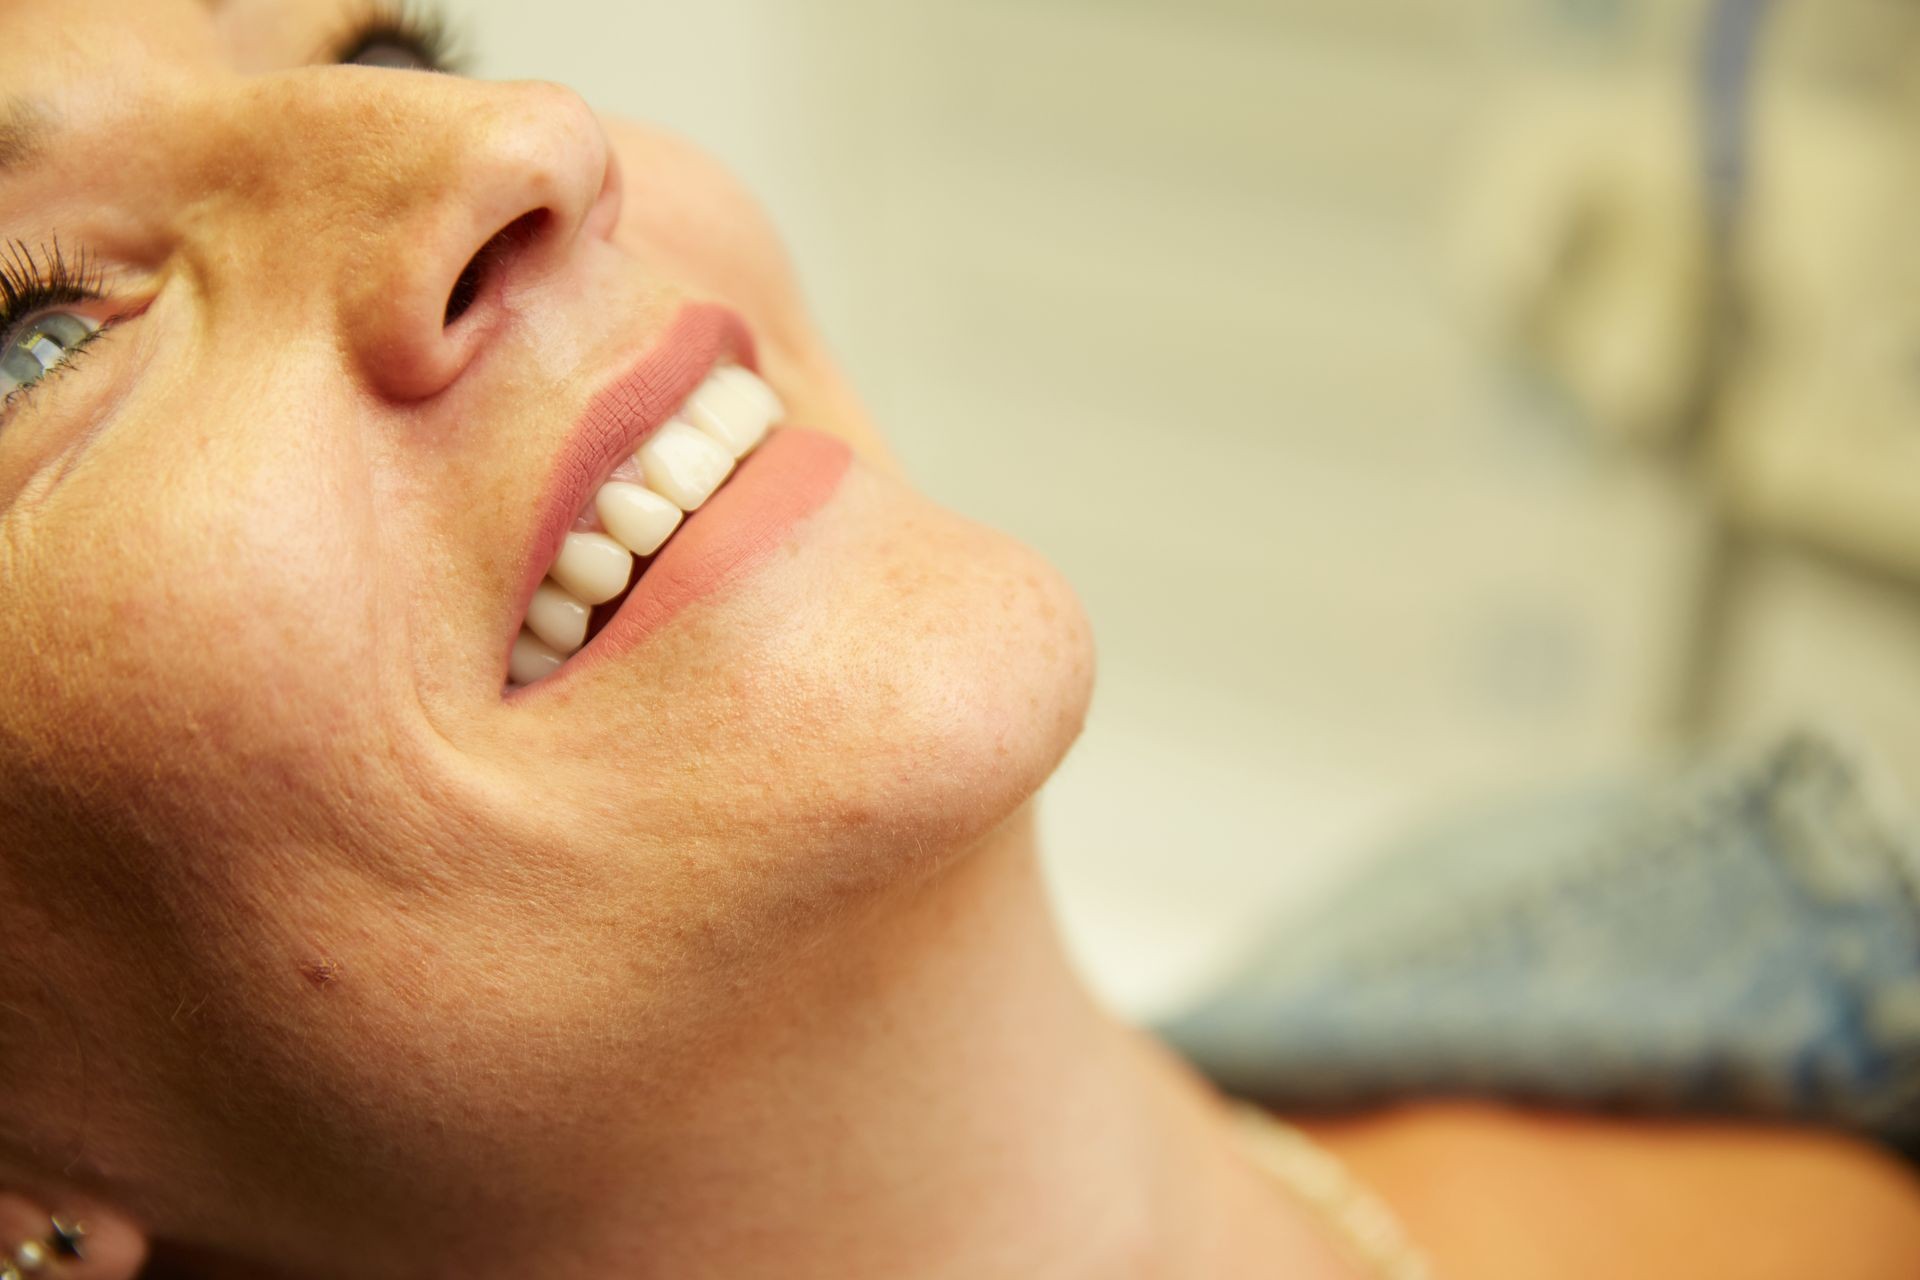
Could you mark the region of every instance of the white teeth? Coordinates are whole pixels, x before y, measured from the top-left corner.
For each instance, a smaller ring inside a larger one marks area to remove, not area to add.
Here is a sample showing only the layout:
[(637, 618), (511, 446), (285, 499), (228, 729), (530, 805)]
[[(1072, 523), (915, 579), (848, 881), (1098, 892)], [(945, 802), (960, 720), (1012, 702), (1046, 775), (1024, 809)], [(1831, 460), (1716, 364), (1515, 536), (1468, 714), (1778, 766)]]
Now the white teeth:
[(596, 496), (596, 511), (607, 532), (636, 556), (648, 556), (658, 550), (683, 520), (683, 512), (669, 500), (640, 485), (615, 481), (603, 486)]
[(753, 450), (786, 415), (780, 399), (766, 383), (744, 367), (729, 365), (714, 369), (673, 418), (658, 429), (616, 473), (629, 478), (605, 482), (594, 496), (594, 511), (604, 532), (568, 532), (558, 555), (532, 599), (511, 652), (508, 677), (513, 685), (527, 685), (548, 677), (586, 643), (593, 607), (618, 597), (634, 575), (634, 558), (653, 556), (673, 536), (687, 513), (697, 510), (725, 482), (738, 460)]
[(527, 630), (522, 630), (518, 635), (511, 651), (509, 670), (510, 680), (519, 685), (531, 684), (549, 675), (563, 663), (564, 657)]
[(667, 498), (684, 511), (694, 511), (724, 482), (735, 460), (727, 449), (699, 430), (676, 418), (668, 422), (646, 441), (635, 456), (642, 469), (647, 487)]
[(786, 417), (785, 406), (769, 385), (757, 375), (742, 366), (728, 365), (716, 370), (714, 376), (733, 387), (762, 406), (772, 422), (777, 423), (784, 421)]
[(529, 607), (525, 622), (526, 628), (547, 645), (562, 654), (570, 654), (578, 650), (584, 642), (591, 612), (589, 606), (548, 580), (537, 588)]
[(624, 546), (604, 534), (572, 532), (566, 536), (561, 552), (549, 571), (549, 576), (570, 595), (589, 605), (602, 603), (612, 599), (625, 589), (632, 572), (632, 556)]
[[(763, 399), (741, 381), (724, 376), (731, 370), (716, 370), (688, 400), (682, 412), (685, 419), (728, 449), (735, 458), (742, 457), (761, 441), (780, 416), (777, 401), (770, 403), (771, 391)], [(764, 388), (752, 375), (733, 367), (741, 376)]]

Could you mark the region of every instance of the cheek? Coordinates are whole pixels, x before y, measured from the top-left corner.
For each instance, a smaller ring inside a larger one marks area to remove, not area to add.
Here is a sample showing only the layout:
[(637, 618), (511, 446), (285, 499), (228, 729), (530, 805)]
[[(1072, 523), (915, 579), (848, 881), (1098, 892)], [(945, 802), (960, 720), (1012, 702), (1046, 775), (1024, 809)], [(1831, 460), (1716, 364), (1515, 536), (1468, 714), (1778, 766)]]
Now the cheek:
[(373, 677), (377, 583), (365, 567), (376, 563), (366, 521), (351, 516), (354, 507), (312, 467), (282, 469), (263, 463), (192, 472), (175, 469), (160, 486), (145, 467), (113, 475), (76, 471), (37, 531), (22, 593), (37, 604), (27, 622), (56, 673), (35, 701), (76, 770), (90, 757), (100, 768), (135, 777), (169, 777), (193, 794), (223, 794), (271, 764), (276, 773), (313, 768), (315, 751), (351, 749), (350, 709), (368, 703), (352, 691)]
[(757, 334), (791, 350), (803, 349), (808, 335), (796, 278), (780, 236), (753, 195), (714, 159), (679, 139), (622, 121), (603, 121), (621, 164), (627, 194), (615, 240), (662, 276), (703, 296), (723, 298), (743, 311)]
[(337, 699), (370, 669), (378, 613), (377, 550), (347, 505), (333, 505), (314, 490), (267, 481), (244, 495), (246, 499), (165, 545), (153, 547), (115, 593), (110, 606), (130, 636), (144, 641), (128, 648), (135, 661), (165, 679), (189, 667), (195, 684), (225, 699), (244, 694), (269, 697), (331, 687)]

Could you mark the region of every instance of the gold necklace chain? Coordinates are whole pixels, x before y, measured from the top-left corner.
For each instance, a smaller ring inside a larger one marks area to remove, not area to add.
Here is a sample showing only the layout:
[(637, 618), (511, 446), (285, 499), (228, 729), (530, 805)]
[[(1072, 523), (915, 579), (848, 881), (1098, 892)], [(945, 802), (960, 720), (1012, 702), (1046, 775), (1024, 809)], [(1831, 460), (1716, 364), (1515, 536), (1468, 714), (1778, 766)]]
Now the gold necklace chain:
[(1381, 1280), (1432, 1280), (1432, 1268), (1408, 1239), (1397, 1218), (1381, 1200), (1356, 1179), (1341, 1161), (1297, 1130), (1261, 1108), (1244, 1102), (1232, 1103), (1236, 1124), (1248, 1155), (1335, 1232), (1353, 1258)]

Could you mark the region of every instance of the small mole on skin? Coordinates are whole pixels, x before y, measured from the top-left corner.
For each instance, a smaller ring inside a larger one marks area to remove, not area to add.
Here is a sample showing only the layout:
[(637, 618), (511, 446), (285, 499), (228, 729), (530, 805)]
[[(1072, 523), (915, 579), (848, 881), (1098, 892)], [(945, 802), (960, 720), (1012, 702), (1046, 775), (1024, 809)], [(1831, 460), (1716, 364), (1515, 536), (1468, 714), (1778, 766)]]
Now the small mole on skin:
[(299, 967), (301, 973), (315, 988), (324, 988), (336, 981), (341, 975), (342, 965), (332, 958), (324, 957), (302, 962)]

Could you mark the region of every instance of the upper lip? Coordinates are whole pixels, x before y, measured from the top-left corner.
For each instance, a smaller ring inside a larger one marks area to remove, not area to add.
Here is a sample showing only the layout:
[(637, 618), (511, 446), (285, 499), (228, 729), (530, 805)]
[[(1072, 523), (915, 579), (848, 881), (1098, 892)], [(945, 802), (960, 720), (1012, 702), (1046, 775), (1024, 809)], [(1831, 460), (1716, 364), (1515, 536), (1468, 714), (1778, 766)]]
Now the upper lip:
[(714, 304), (691, 304), (682, 308), (672, 323), (635, 362), (624, 366), (596, 390), (556, 454), (536, 510), (537, 518), (511, 621), (516, 633), (534, 593), (583, 507), (608, 477), (649, 436), (667, 422), (716, 366), (730, 360), (752, 369), (757, 368), (751, 334), (735, 311)]

